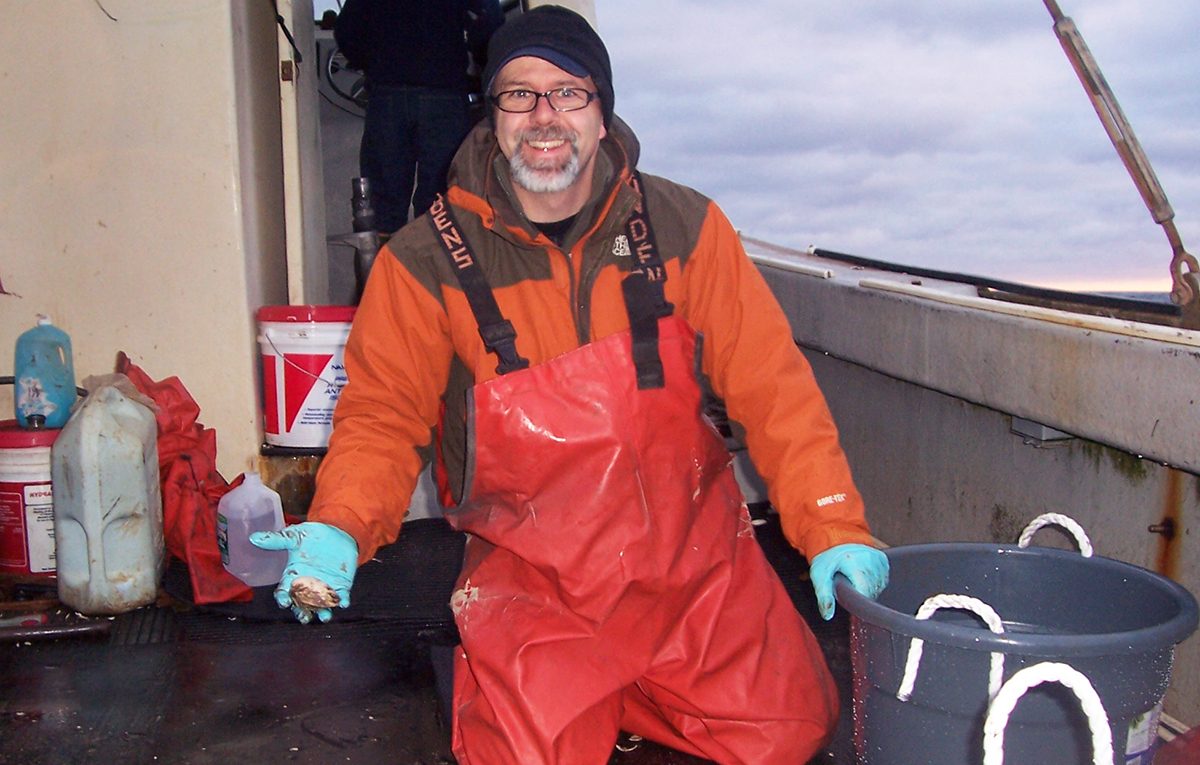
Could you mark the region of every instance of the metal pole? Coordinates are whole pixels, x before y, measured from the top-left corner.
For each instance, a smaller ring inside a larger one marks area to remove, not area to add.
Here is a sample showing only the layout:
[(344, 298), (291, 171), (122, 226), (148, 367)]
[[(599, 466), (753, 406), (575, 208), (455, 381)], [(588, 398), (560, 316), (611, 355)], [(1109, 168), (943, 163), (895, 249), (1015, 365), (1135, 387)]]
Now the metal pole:
[(1174, 212), (1140, 144), (1096, 62), (1073, 21), (1064, 15), (1055, 0), (1043, 0), (1054, 21), (1054, 31), (1079, 78), (1110, 139), (1131, 176), (1155, 222), (1162, 226), (1172, 248), (1173, 255), (1170, 268), (1172, 280), (1172, 301), (1186, 307), (1193, 320), (1200, 314), (1200, 263), (1186, 251), (1174, 222)]

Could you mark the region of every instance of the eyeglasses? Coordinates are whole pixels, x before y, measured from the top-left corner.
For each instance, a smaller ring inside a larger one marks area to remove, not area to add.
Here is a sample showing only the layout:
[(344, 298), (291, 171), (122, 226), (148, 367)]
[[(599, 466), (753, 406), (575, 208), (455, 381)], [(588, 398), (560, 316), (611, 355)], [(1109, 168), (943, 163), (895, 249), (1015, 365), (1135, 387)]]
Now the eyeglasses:
[(599, 95), (594, 92), (589, 92), (580, 88), (565, 87), (539, 93), (524, 89), (518, 89), (503, 91), (490, 96), (492, 101), (501, 111), (512, 113), (527, 113), (536, 110), (539, 99), (545, 98), (552, 109), (559, 112), (568, 112), (585, 108)]

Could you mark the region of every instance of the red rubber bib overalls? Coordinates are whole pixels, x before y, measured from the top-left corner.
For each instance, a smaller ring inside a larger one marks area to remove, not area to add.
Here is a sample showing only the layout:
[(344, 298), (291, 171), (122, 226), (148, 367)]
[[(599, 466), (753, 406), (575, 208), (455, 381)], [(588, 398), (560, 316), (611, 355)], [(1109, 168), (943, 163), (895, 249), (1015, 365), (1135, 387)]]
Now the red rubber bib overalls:
[[(662, 287), (644, 275), (662, 276), (661, 262), (654, 260), (626, 279), (625, 296), (633, 327), (531, 368), (517, 369), (474, 387), (469, 396), (467, 472), (463, 504), (447, 515), (452, 525), (469, 533), (466, 558), (451, 604), (463, 644), (455, 665), (453, 749), (461, 765), (604, 764), (621, 729), (721, 763), (801, 765), (817, 752), (832, 730), (837, 708), (836, 692), (817, 644), (760, 551), (721, 436), (701, 415), (697, 336), (662, 298)], [(486, 338), (500, 316), (493, 299), (463, 280)], [(510, 331), (495, 350), (521, 366)]]

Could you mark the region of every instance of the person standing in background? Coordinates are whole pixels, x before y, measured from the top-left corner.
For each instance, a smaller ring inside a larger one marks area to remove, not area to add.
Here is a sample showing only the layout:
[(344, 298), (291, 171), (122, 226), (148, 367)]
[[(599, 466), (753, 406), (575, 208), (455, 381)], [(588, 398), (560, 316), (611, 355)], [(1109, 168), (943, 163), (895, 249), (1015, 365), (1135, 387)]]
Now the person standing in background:
[(369, 178), (379, 231), (392, 232), (408, 222), (410, 205), (415, 216), (423, 213), (446, 188), (446, 176), (452, 157), (471, 126), (468, 99), (474, 85), (470, 72), (472, 57), (478, 69), (483, 67), (488, 39), (504, 19), (498, 0), (346, 0), (336, 23), (335, 40), (351, 67), (364, 71), (368, 101), (360, 150), (360, 175)]

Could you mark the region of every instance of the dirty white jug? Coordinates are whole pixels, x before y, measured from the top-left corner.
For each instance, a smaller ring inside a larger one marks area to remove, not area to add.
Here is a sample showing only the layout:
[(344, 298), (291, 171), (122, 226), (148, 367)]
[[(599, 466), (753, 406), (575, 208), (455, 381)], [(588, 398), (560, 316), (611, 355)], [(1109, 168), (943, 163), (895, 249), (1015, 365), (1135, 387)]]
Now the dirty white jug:
[(58, 592), (60, 601), (86, 615), (119, 614), (155, 601), (164, 563), (163, 523), (157, 452), (156, 416), (149, 408), (125, 396), (118, 388), (107, 384), (92, 392), (72, 415), (53, 445), (51, 457)]

